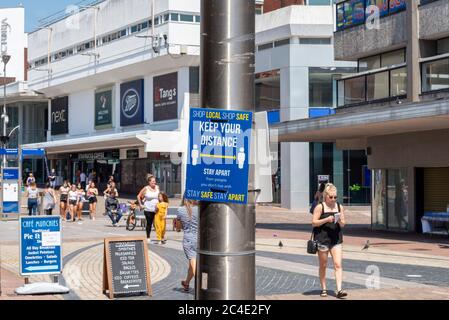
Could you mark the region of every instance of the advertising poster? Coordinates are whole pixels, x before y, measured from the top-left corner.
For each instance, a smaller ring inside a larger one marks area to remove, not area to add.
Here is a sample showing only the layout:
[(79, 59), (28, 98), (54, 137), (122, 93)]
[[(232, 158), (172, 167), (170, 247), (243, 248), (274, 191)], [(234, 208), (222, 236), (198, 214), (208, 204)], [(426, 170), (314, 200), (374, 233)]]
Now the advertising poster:
[(366, 7), (373, 6), (373, 5), (378, 7), (379, 11), (379, 16), (382, 17), (388, 15), (389, 5), (389, 0), (366, 0)]
[(145, 80), (141, 79), (121, 84), (121, 93), (120, 98), (121, 104), (120, 108), (121, 112), (120, 121), (121, 126), (128, 126), (142, 124), (144, 123), (144, 81)]
[(95, 128), (101, 128), (112, 127), (112, 89), (106, 89), (108, 90), (97, 91), (95, 94)]
[(390, 7), (389, 12), (392, 13), (393, 13), (407, 9), (406, 8), (406, 1), (404, 0), (390, 0)]
[(153, 82), (154, 103), (153, 108), (154, 112), (153, 117), (154, 122), (160, 121), (176, 119), (178, 118), (178, 72), (174, 73), (168, 74), (162, 76), (154, 77)]
[(187, 171), (186, 198), (194, 200), (213, 202), (247, 204), (250, 145), (253, 114), (249, 112), (212, 109), (191, 109), (190, 118), (189, 145)]

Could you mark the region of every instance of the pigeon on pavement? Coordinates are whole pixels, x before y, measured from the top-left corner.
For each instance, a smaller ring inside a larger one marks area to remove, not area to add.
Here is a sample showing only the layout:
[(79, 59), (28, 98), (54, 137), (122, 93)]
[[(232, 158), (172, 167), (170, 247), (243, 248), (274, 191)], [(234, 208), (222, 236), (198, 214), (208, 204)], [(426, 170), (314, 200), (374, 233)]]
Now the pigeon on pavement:
[(369, 248), (370, 246), (370, 244), (369, 240), (367, 240), (363, 248), (361, 249), (364, 250), (365, 250)]
[(279, 243), (279, 247), (282, 248), (283, 246), (283, 244), (281, 240)]

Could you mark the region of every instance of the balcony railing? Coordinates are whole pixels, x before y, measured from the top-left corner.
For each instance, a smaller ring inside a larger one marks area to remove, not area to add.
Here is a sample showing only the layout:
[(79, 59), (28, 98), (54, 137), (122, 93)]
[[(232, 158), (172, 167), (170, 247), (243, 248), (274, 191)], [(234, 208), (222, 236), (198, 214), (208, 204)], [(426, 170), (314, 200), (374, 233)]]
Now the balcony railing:
[(406, 67), (402, 65), (398, 67), (371, 72), (349, 78), (342, 79), (337, 82), (338, 89), (337, 92), (337, 107), (345, 107), (392, 100), (406, 97), (407, 93), (407, 72)]
[(422, 92), (425, 93), (445, 90), (449, 90), (449, 56), (446, 55), (446, 57), (424, 62), (421, 63), (422, 85)]
[(376, 6), (378, 9), (380, 18), (397, 13), (406, 9), (406, 0), (347, 0), (336, 4), (336, 15), (337, 19), (336, 24), (336, 30), (339, 31), (359, 25), (364, 24), (369, 17), (375, 14), (375, 12), (371, 6)]

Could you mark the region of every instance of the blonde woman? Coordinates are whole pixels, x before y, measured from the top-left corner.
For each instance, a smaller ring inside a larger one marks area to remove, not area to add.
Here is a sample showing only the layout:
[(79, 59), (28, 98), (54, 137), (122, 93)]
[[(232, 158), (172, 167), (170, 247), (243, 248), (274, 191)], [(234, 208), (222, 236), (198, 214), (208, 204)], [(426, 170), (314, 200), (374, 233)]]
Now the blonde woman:
[(177, 214), (177, 223), (181, 225), (184, 232), (183, 242), (183, 246), (184, 252), (189, 262), (188, 272), (185, 280), (181, 281), (184, 291), (188, 292), (189, 290), (191, 279), (195, 276), (196, 268), (197, 247), (198, 231), (198, 224), (199, 220), (198, 211), (198, 203), (192, 200), (188, 200), (184, 198), (183, 201), (182, 207), (179, 208)]
[(344, 207), (337, 202), (337, 188), (332, 184), (327, 184), (324, 189), (323, 196), (323, 201), (315, 207), (313, 214), (312, 224), (314, 228), (314, 238), (318, 244), (319, 273), (321, 288), (321, 297), (327, 297), (326, 274), (327, 261), (329, 253), (331, 254), (334, 266), (337, 290), (336, 298), (342, 298), (348, 295), (342, 288), (343, 269), (342, 268), (342, 248), (343, 238), (342, 229), (345, 225)]

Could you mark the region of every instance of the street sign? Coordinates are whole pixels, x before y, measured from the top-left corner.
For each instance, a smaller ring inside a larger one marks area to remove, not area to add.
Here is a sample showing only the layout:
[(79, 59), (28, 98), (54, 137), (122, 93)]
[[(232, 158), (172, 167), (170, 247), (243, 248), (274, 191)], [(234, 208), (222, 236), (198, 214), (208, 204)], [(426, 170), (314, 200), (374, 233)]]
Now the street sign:
[(19, 202), (19, 168), (3, 168), (2, 173), (2, 193), (3, 213), (6, 214), (15, 213), (19, 213), (20, 209)]
[(20, 217), (20, 274), (23, 276), (42, 274), (60, 274), (62, 269), (61, 250), (61, 217), (53, 216), (35, 216), (31, 217)]
[(109, 292), (110, 299), (113, 299), (115, 295), (126, 295), (147, 294), (151, 296), (152, 292), (150, 278), (150, 272), (148, 252), (147, 241), (143, 236), (136, 238), (113, 238), (105, 239), (104, 245), (103, 278), (103, 293)]
[(190, 112), (190, 122), (186, 190), (186, 198), (193, 200), (228, 203), (247, 204), (249, 161), (253, 115), (251, 112), (211, 109), (194, 109)]

